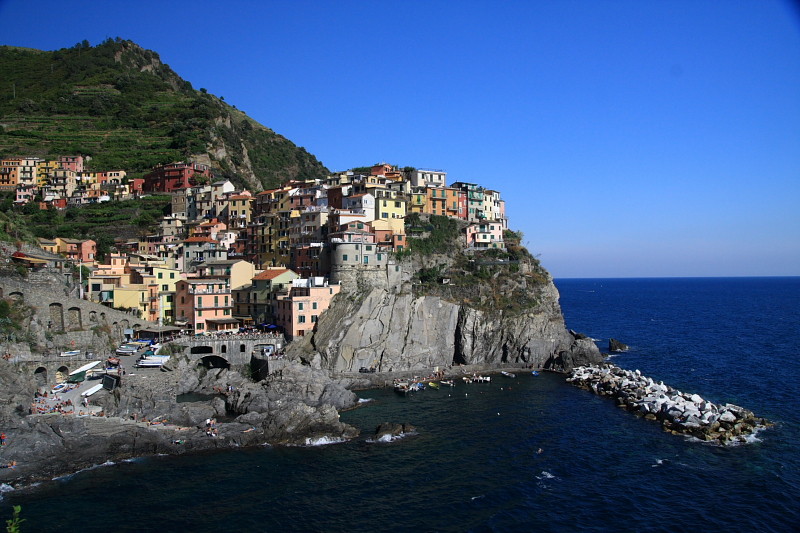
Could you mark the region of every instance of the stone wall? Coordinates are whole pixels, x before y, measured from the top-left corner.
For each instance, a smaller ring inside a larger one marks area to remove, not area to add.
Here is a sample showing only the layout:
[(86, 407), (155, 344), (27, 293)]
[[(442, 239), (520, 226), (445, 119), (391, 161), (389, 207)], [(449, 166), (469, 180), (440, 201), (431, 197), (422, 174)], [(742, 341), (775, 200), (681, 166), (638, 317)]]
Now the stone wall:
[(59, 352), (77, 350), (105, 354), (110, 352), (114, 346), (125, 339), (125, 330), (155, 325), (133, 315), (72, 296), (76, 289), (57, 271), (47, 270), (31, 274), (28, 278), (0, 276), (0, 298), (18, 299), (33, 311), (20, 331), (9, 333), (4, 349), (19, 361), (40, 359), (44, 356), (56, 356)]

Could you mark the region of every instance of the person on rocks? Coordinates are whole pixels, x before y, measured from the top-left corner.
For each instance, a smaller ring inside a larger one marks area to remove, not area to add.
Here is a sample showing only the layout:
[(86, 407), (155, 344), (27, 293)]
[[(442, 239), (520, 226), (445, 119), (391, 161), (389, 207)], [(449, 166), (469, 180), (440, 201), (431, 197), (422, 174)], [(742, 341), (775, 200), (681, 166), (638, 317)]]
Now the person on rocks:
[(1, 434), (0, 432), (0, 446), (5, 446), (6, 444), (6, 435), (3, 431)]

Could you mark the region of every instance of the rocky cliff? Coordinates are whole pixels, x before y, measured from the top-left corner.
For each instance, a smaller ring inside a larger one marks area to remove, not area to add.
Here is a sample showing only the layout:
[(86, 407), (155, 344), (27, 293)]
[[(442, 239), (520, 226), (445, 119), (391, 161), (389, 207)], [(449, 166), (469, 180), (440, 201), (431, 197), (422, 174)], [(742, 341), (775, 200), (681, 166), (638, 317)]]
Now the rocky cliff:
[[(337, 372), (353, 372), (365, 367), (384, 372), (429, 369), (456, 365), (525, 366), (566, 371), (578, 365), (596, 363), (602, 360), (599, 350), (591, 340), (567, 330), (558, 301), (559, 295), (549, 275), (539, 267), (537, 260), (523, 254), (515, 262), (490, 261), (474, 256), (470, 259), (457, 252), (432, 258), (412, 258), (388, 265), (387, 271), (402, 269), (407, 275), (377, 276), (373, 273), (357, 272), (350, 278), (345, 288), (321, 317), (313, 334), (289, 345), (289, 353), (306, 361), (314, 367)], [(476, 280), (463, 274), (470, 269), (480, 272), (484, 279)], [(425, 276), (434, 270), (442, 276)]]

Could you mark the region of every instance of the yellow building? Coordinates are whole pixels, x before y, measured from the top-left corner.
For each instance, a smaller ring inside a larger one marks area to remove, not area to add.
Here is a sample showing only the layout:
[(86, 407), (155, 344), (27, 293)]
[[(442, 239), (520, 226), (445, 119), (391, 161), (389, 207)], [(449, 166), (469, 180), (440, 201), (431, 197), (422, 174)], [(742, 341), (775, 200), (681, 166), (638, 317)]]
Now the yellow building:
[(375, 221), (389, 222), (394, 229), (395, 224), (399, 229), (394, 233), (402, 233), (402, 230), (406, 213), (406, 200), (399, 197), (393, 199), (384, 197), (375, 201)]

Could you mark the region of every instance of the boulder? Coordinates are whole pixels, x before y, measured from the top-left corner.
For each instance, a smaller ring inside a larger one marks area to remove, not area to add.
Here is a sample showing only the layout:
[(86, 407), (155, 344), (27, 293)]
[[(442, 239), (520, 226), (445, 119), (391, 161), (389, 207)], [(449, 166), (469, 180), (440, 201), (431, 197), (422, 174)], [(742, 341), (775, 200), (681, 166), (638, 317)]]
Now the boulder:
[(613, 353), (625, 352), (629, 350), (629, 346), (621, 342), (616, 339), (611, 338), (609, 341), (609, 351)]
[(414, 426), (407, 423), (402, 424), (396, 423), (385, 422), (376, 427), (374, 438), (378, 440), (398, 437), (404, 434), (414, 432), (415, 430)]

